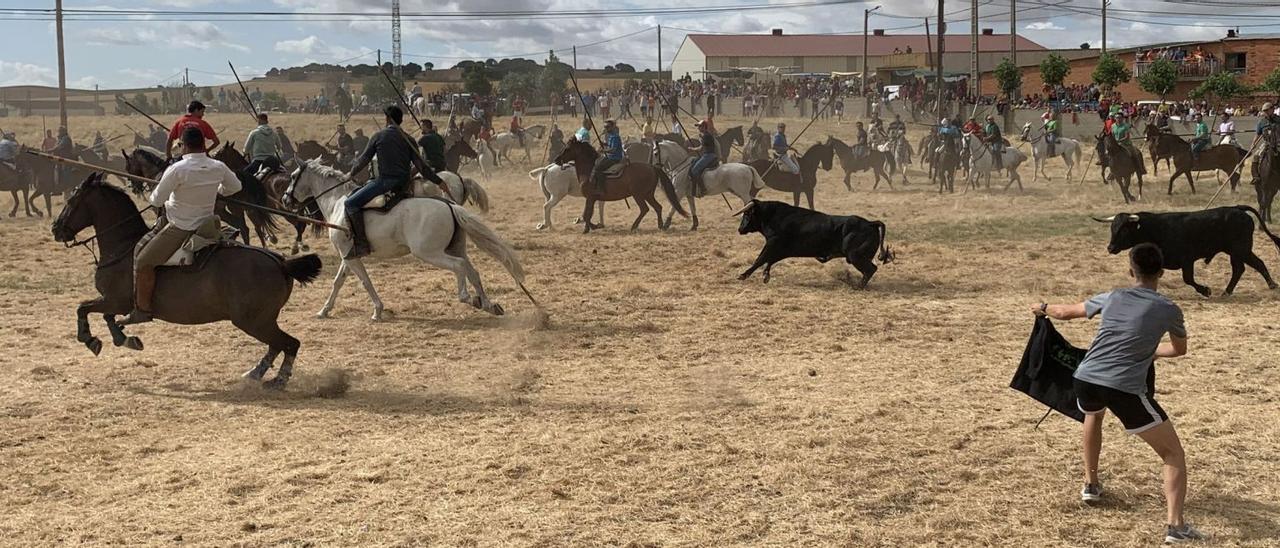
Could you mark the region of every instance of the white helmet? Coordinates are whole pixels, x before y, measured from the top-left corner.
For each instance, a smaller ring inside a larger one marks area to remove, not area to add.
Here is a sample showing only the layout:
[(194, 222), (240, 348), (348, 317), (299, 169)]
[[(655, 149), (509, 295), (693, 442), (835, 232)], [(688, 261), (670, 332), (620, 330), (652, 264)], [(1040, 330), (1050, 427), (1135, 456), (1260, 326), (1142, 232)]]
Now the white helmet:
[(939, 124), (945, 126), (950, 125), (950, 122), (948, 118), (942, 118)]

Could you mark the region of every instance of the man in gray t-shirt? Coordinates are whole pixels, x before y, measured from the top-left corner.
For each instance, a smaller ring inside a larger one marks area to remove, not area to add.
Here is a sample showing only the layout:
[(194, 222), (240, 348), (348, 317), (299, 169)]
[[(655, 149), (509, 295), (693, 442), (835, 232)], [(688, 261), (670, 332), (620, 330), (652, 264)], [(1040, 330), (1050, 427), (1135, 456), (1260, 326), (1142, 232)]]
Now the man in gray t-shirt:
[[(1138, 435), (1158, 453), (1164, 462), (1164, 492), (1167, 503), (1166, 542), (1172, 543), (1203, 539), (1204, 535), (1184, 521), (1183, 511), (1187, 486), (1185, 455), (1178, 436), (1166, 413), (1154, 399), (1154, 387), (1148, 385), (1148, 376), (1156, 358), (1172, 358), (1184, 355), (1187, 350), (1187, 336), (1182, 312), (1178, 306), (1157, 292), (1163, 261), (1162, 253), (1155, 244), (1143, 243), (1130, 250), (1130, 272), (1136, 282), (1134, 286), (1099, 294), (1082, 303), (1050, 305), (1041, 303), (1031, 307), (1035, 313), (1061, 320), (1102, 316), (1097, 335), (1073, 376), (1078, 407), (1084, 412), (1083, 453), (1085, 464), (1085, 485), (1081, 492), (1081, 500), (1092, 503), (1101, 500), (1102, 492), (1097, 476), (1102, 437), (1102, 420), (1108, 408), (1119, 418), (1128, 433)], [(1167, 333), (1170, 342), (1161, 342)]]

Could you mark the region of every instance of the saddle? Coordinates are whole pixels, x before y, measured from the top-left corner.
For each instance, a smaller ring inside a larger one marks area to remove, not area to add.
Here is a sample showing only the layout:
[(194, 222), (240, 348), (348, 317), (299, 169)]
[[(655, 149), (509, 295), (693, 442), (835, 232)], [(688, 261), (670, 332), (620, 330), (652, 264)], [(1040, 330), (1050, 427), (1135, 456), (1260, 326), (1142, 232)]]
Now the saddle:
[(204, 268), (215, 249), (226, 247), (239, 247), (243, 245), (236, 241), (239, 231), (233, 227), (221, 227), (217, 217), (210, 217), (161, 267), (192, 267), (196, 270)]
[(625, 169), (630, 163), (629, 159), (624, 158), (623, 160), (612, 166), (606, 169), (603, 173), (606, 179), (612, 179), (620, 177)]
[(378, 196), (366, 203), (362, 209), (367, 212), (387, 213), (402, 201), (406, 199), (417, 198), (429, 198), (445, 200), (452, 202), (453, 200), (443, 192), (433, 183), (428, 182), (420, 177), (415, 177), (401, 189)]

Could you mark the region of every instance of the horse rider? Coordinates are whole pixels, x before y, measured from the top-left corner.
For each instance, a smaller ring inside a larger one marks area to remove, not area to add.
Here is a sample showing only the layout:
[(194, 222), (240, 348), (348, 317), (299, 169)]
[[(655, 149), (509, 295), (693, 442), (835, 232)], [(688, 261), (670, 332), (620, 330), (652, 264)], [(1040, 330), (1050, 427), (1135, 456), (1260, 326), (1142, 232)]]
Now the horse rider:
[(604, 141), (600, 156), (593, 168), (592, 179), (598, 190), (603, 193), (605, 189), (605, 171), (621, 162), (624, 158), (624, 148), (616, 122), (611, 119), (605, 122), (604, 131)]
[(524, 118), (527, 103), (523, 96), (517, 95), (512, 104), (514, 117), (520, 119)]
[(1197, 114), (1195, 117), (1196, 122), (1193, 139), (1190, 144), (1190, 148), (1193, 165), (1197, 162), (1201, 152), (1210, 145), (1210, 133), (1209, 128), (1202, 115)]
[(1042, 129), (1047, 149), (1047, 157), (1051, 158), (1055, 156), (1055, 148), (1060, 138), (1060, 130), (1059, 123), (1056, 112), (1049, 108), (1045, 114), (1049, 117), (1042, 123)]
[(172, 159), (171, 153), (174, 142), (179, 140), (186, 128), (193, 127), (200, 129), (206, 140), (212, 142), (206, 147), (201, 148), (206, 151), (217, 148), (221, 142), (213, 128), (204, 120), (205, 110), (205, 105), (196, 99), (188, 103), (187, 113), (176, 121), (170, 130), (165, 141), (164, 150), (167, 161)]
[(41, 151), (48, 152), (52, 150), (57, 143), (57, 139), (53, 136), (53, 130), (46, 129), (45, 134), (41, 146)]
[(699, 151), (701, 156), (691, 165), (689, 173), (692, 180), (698, 189), (705, 189), (702, 179), (702, 174), (719, 160), (717, 141), (709, 129), (706, 120), (699, 122), (696, 126), (700, 132), (700, 140), (687, 148), (692, 151)]
[(868, 129), (872, 138), (878, 137), (882, 139), (887, 139), (887, 134), (885, 133), (883, 121), (879, 116), (878, 112), (873, 112), (869, 122)]
[[(79, 159), (78, 153), (66, 127), (61, 125), (58, 130), (56, 143), (49, 153), (63, 158), (75, 160)], [(69, 185), (71, 182), (67, 180), (71, 175), (72, 167), (59, 164), (56, 168), (55, 174), (58, 185), (61, 186)]]
[(15, 134), (11, 132), (6, 132), (0, 135), (0, 162), (3, 162), (16, 170), (16, 162), (19, 151), (19, 146), (16, 141)]
[(281, 153), (280, 140), (268, 122), (268, 115), (260, 112), (257, 116), (258, 126), (250, 132), (244, 144), (244, 154), (251, 160), (242, 173), (249, 177), (255, 178), (259, 170), (265, 166), (273, 173), (283, 171), (283, 165), (280, 157)]
[(862, 120), (855, 122), (855, 141), (852, 147), (852, 151), (855, 158), (863, 158), (869, 154), (868, 146), (868, 133), (865, 129)]
[(106, 142), (100, 131), (95, 131), (93, 143), (91, 149), (94, 154), (104, 159), (107, 159), (108, 153)]
[(984, 139), (989, 149), (992, 159), (994, 167), (998, 170), (1003, 169), (1003, 158), (1004, 144), (999, 125), (996, 122), (994, 116), (990, 114), (986, 116), (986, 123), (983, 129)]
[(363, 208), (368, 202), (381, 195), (402, 190), (410, 183), (411, 170), (415, 165), (424, 178), (438, 185), (445, 185), (444, 181), (425, 163), (410, 137), (401, 129), (404, 113), (398, 106), (390, 105), (384, 109), (386, 126), (373, 135), (367, 147), (347, 174), (347, 178), (353, 178), (377, 156), (377, 176), (349, 195), (344, 202), (344, 211), (350, 227), (353, 245), (343, 259), (356, 259), (369, 254), (371, 250), (365, 230)]
[(519, 115), (513, 115), (510, 121), (509, 130), (517, 139), (518, 145), (523, 149), (525, 145), (523, 138), (524, 134), (524, 129), (521, 125), (521, 120)]
[(482, 123), (484, 122), (484, 111), (481, 107), (478, 100), (473, 100), (470, 114), (473, 119)]
[(349, 166), (357, 153), (352, 136), (346, 132), (345, 124), (338, 124), (336, 129), (337, 137), (337, 164), (345, 166)]
[(284, 163), (288, 163), (294, 159), (296, 153), (292, 142), (286, 134), (282, 126), (275, 126), (275, 133), (280, 142), (281, 158)]
[(362, 152), (367, 146), (369, 141), (369, 137), (365, 135), (362, 128), (357, 128), (354, 132), (352, 139), (355, 151)]
[(549, 163), (561, 154), (565, 148), (564, 137), (564, 132), (560, 129), (558, 125), (553, 123), (548, 138), (548, 155), (547, 162)]
[(978, 124), (974, 117), (969, 117), (962, 127), (962, 132), (976, 135), (981, 140), (985, 138), (982, 125)]
[(421, 123), (422, 137), (419, 138), (418, 143), (425, 161), (429, 167), (437, 173), (447, 171), (447, 165), (445, 153), (445, 138), (438, 133), (430, 119), (424, 119)]
[(896, 142), (905, 137), (906, 133), (906, 128), (905, 124), (902, 120), (900, 114), (894, 114), (894, 120), (888, 125), (888, 135), (891, 142)]
[(1132, 143), (1131, 134), (1133, 127), (1128, 121), (1127, 118), (1123, 112), (1117, 112), (1116, 117), (1116, 121), (1111, 127), (1111, 131), (1112, 135), (1120, 146), (1130, 155), (1134, 162), (1139, 175), (1145, 175), (1146, 173), (1141, 155)]
[(948, 118), (942, 118), (938, 127), (939, 143), (938, 151), (942, 151), (943, 147), (949, 148), (952, 152), (956, 152), (958, 139), (961, 133)]
[(182, 159), (167, 168), (149, 198), (150, 205), (163, 208), (164, 213), (151, 232), (142, 238), (135, 248), (133, 269), (134, 309), (118, 324), (128, 325), (152, 321), (153, 298), (156, 282), (156, 268), (164, 264), (197, 230), (203, 234), (211, 228), (216, 232), (217, 218), (214, 213), (218, 195), (227, 196), (240, 191), (241, 184), (235, 173), (224, 164), (208, 156), (205, 147), (207, 136), (197, 125), (184, 128), (180, 135), (183, 151)]
[(590, 141), (592, 126), (590, 119), (584, 117), (582, 124), (579, 129), (575, 132), (574, 137), (575, 140), (582, 143), (589, 143)]
[(796, 174), (800, 174), (800, 169), (794, 158), (788, 153), (791, 149), (785, 134), (786, 127), (785, 123), (780, 122), (777, 126), (777, 130), (774, 135), (772, 141), (772, 148), (779, 166), (785, 171), (789, 173)]
[(1236, 132), (1231, 113), (1224, 113), (1222, 120), (1218, 127), (1218, 134), (1220, 137), (1220, 144), (1236, 145), (1236, 140), (1234, 136)]

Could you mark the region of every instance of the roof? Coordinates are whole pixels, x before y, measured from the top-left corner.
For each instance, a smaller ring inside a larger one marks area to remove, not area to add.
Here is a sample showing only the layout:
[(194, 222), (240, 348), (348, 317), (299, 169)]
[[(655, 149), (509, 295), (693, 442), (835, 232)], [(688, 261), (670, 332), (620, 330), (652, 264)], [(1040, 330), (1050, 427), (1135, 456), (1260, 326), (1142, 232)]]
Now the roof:
[[(715, 35), (689, 34), (688, 38), (708, 57), (738, 56), (766, 57), (775, 56), (862, 56), (863, 35)], [(890, 55), (897, 49), (904, 51), (909, 47), (916, 53), (926, 53), (936, 42), (936, 36), (902, 34), (902, 35), (867, 36), (869, 55), (874, 56)], [(1009, 34), (979, 35), (979, 52), (1000, 52), (1009, 50)], [(967, 34), (950, 34), (945, 36), (946, 52), (969, 52), (971, 43), (971, 36)], [(1017, 41), (1018, 51), (1042, 51), (1045, 47), (1019, 35)]]

